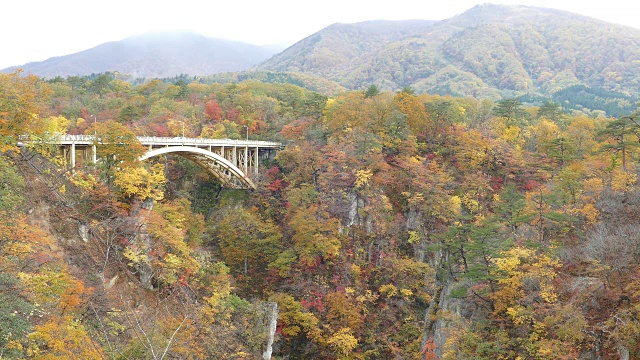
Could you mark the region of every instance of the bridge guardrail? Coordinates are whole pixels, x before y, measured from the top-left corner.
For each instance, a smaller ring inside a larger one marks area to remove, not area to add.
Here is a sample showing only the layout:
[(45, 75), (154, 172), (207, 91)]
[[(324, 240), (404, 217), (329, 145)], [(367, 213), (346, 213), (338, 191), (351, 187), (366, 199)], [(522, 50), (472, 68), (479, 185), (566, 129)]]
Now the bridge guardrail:
[[(140, 143), (144, 145), (184, 145), (207, 146), (243, 146), (269, 148), (281, 148), (283, 144), (276, 142), (252, 140), (219, 139), (201, 138), (165, 137), (143, 136), (137, 136)], [(66, 143), (72, 143), (70, 142), (90, 144), (94, 141), (94, 135), (78, 135), (64, 134), (51, 137), (51, 142)], [(29, 141), (29, 135), (19, 135), (19, 141)]]

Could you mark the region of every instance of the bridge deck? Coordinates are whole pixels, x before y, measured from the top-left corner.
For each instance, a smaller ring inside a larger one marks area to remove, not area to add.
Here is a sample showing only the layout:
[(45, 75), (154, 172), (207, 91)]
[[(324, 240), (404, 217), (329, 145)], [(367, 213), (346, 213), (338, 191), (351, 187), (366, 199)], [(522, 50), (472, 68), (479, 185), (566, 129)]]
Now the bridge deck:
[[(215, 139), (203, 138), (163, 137), (137, 136), (138, 139), (142, 145), (149, 146), (188, 146), (203, 147), (207, 146), (218, 147), (224, 146), (225, 147), (244, 147), (268, 149), (280, 149), (283, 144), (276, 142), (249, 140)], [(54, 138), (53, 142), (63, 145), (92, 145), (94, 141), (94, 135), (65, 135)]]

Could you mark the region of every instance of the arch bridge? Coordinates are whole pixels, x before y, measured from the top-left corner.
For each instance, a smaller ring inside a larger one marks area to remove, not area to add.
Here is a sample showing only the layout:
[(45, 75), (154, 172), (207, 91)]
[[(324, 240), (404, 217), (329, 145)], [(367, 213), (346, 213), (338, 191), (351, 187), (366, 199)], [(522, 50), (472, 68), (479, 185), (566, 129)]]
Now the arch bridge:
[[(139, 141), (148, 151), (139, 159), (143, 161), (158, 156), (168, 154), (173, 154), (181, 156), (195, 162), (220, 180), (223, 187), (239, 189), (256, 189), (254, 181), (259, 175), (259, 164), (262, 159), (272, 158), (275, 152), (283, 147), (281, 143), (264, 141), (220, 139), (169, 137), (155, 137), (137, 136)], [(75, 169), (77, 162), (98, 163), (94, 135), (64, 135), (56, 138), (51, 142), (58, 144), (61, 153), (69, 166)]]

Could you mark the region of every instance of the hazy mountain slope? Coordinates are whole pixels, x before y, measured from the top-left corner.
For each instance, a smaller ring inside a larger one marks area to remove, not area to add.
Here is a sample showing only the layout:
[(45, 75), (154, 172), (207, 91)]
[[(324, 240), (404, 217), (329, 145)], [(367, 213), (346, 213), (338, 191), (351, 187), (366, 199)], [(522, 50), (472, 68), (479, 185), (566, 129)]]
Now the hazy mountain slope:
[(121, 41), (106, 43), (78, 53), (27, 64), (19, 66), (27, 72), (49, 78), (57, 76), (84, 75), (109, 71), (116, 71), (138, 77), (169, 77), (181, 74), (198, 75), (206, 75), (220, 72), (245, 70), (271, 56), (279, 50), (273, 47), (262, 47), (239, 42), (209, 38), (189, 32), (161, 32), (127, 38)]
[[(260, 65), (261, 70), (298, 71), (326, 77), (352, 89), (364, 88), (374, 83), (385, 89), (395, 90), (409, 85), (419, 91), (496, 98), (528, 93), (546, 95), (563, 88), (580, 84), (628, 93), (640, 91), (640, 30), (613, 24), (562, 11), (521, 6), (487, 5), (477, 6), (458, 16), (424, 27), (423, 31), (383, 43), (378, 47), (362, 44), (361, 38), (345, 31), (338, 32), (330, 27), (302, 41)], [(330, 64), (331, 68), (312, 66), (317, 63)], [(352, 28), (358, 28), (359, 24), (352, 24)], [(323, 41), (310, 41), (318, 37)], [(362, 49), (358, 53), (350, 49)]]

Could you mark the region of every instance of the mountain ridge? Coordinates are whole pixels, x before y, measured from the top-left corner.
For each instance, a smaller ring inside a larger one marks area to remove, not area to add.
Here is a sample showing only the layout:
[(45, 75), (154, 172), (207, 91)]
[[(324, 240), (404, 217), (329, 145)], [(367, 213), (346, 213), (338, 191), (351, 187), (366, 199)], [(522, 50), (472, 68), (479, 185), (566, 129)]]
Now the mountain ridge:
[(119, 41), (107, 42), (86, 50), (67, 55), (50, 58), (46, 60), (7, 68), (1, 71), (8, 72), (21, 68), (28, 73), (50, 78), (58, 76), (87, 75), (109, 71), (125, 73), (133, 77), (148, 77), (157, 78), (170, 77), (182, 74), (199, 75), (207, 75), (212, 73), (232, 71), (242, 71), (283, 49), (276, 46), (259, 46), (236, 41), (212, 38), (188, 31), (162, 31), (133, 36)]
[[(457, 16), (431, 24), (423, 33), (398, 39), (343, 62), (330, 65), (331, 71), (316, 71), (319, 62), (329, 63), (342, 58), (335, 57), (328, 60), (320, 56), (301, 57), (300, 54), (322, 54), (327, 52), (320, 42), (314, 43), (312, 49), (299, 49), (295, 54), (291, 51), (297, 44), (276, 55), (258, 66), (259, 70), (296, 71), (325, 77), (351, 89), (361, 89), (374, 84), (385, 90), (397, 90), (409, 85), (417, 91), (458, 96), (485, 97), (495, 99), (526, 94), (549, 95), (558, 90), (575, 85), (595, 86), (628, 94), (640, 92), (640, 83), (634, 79), (640, 76), (640, 66), (636, 65), (640, 58), (640, 30), (610, 23), (560, 10), (531, 7), (484, 4), (476, 6)], [(325, 43), (332, 43), (335, 35), (329, 27), (313, 35), (325, 38)], [(345, 30), (337, 37), (349, 35)], [(612, 53), (617, 55), (615, 60), (609, 57)]]
[[(617, 92), (629, 98), (640, 91), (640, 54), (640, 29), (607, 22), (561, 10), (535, 7), (481, 4), (451, 18), (439, 21), (425, 20), (404, 20), (398, 21), (376, 20), (354, 23), (334, 23), (286, 48), (261, 47), (238, 42), (209, 38), (189, 32), (144, 34), (116, 42), (109, 42), (81, 52), (24, 65), (25, 72), (47, 77), (78, 75), (115, 71), (137, 78), (166, 78), (179, 75), (208, 76), (216, 74), (258, 72), (258, 78), (265, 72), (306, 76), (305, 84), (319, 77), (337, 86), (325, 84), (314, 88), (324, 88), (358, 90), (375, 84), (382, 90), (396, 91), (406, 87), (425, 93), (493, 99), (526, 96), (551, 98), (557, 91), (578, 86)], [(251, 75), (225, 75), (226, 78), (243, 78)]]

